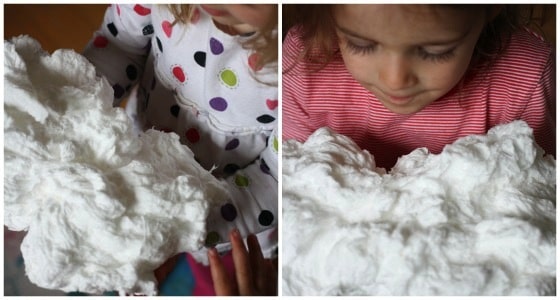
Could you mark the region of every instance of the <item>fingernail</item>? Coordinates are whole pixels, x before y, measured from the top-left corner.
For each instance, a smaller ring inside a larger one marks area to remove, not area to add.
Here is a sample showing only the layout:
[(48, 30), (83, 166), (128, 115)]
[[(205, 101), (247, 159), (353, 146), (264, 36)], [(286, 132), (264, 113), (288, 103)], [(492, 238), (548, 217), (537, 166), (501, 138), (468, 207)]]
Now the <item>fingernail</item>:
[(231, 233), (233, 237), (238, 238), (240, 237), (240, 234), (238, 229), (236, 228), (235, 228), (231, 230)]
[(216, 257), (217, 255), (217, 250), (214, 248), (210, 248), (208, 251), (209, 256)]

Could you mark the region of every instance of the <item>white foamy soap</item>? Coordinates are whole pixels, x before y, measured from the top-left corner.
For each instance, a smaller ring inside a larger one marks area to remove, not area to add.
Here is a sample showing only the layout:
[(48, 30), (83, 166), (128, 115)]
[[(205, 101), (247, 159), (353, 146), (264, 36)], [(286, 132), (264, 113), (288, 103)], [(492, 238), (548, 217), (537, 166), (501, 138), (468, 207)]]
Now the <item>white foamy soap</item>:
[(431, 154), (425, 149), (418, 149), (401, 158), (389, 174), (375, 166), (374, 158), (349, 139), (324, 128), (317, 130), (304, 144), (291, 140), (283, 143), (283, 198), (282, 283), (283, 295), (555, 295), (556, 280), (555, 239), (556, 192), (555, 159), (545, 155), (534, 141), (531, 129), (522, 120), (492, 128), (487, 134), (464, 137), (449, 145), (438, 155)]
[(44, 288), (93, 293), (115, 290), (125, 293), (156, 294), (156, 283), (153, 271), (168, 258), (179, 252), (197, 250), (202, 246), (205, 233), (205, 221), (211, 204), (225, 201), (227, 197), (225, 189), (213, 176), (196, 163), (191, 151), (180, 143), (177, 135), (150, 130), (137, 136), (133, 131), (132, 123), (122, 109), (112, 107), (113, 90), (106, 80), (96, 76), (95, 69), (85, 58), (71, 50), (59, 50), (50, 55), (42, 50), (38, 42), (28, 36), (21, 36), (5, 42), (4, 113), (4, 218), (4, 224), (11, 230), (28, 232), (21, 246), (27, 274), (32, 282)]

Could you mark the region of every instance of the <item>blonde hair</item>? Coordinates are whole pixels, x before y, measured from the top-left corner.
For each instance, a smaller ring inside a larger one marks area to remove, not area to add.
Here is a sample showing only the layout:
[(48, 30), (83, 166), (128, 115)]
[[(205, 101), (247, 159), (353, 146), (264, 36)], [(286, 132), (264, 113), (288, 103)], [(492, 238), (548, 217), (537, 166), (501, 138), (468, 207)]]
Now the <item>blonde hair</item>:
[[(274, 5), (274, 9), (267, 24), (258, 30), (256, 34), (242, 44), (243, 49), (252, 50), (259, 54), (256, 63), (256, 67), (261, 68), (266, 66), (277, 67), (278, 55), (278, 48), (277, 25), (278, 21), (277, 12), (277, 5)], [(175, 18), (173, 25), (177, 23), (188, 25), (195, 12), (196, 5), (192, 4), (169, 4), (168, 7)]]

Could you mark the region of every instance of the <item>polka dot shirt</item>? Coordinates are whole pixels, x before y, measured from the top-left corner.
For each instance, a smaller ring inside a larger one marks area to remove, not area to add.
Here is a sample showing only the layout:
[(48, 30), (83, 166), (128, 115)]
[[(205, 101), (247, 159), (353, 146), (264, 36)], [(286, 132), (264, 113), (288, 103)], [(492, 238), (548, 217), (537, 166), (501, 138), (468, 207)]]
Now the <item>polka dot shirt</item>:
[(273, 67), (256, 68), (258, 54), (251, 50), (243, 49), (242, 43), (254, 36), (230, 35), (218, 29), (204, 11), (196, 8), (189, 24), (174, 23), (174, 18), (165, 6), (141, 4), (114, 4), (108, 8), (101, 28), (97, 31), (84, 51), (84, 55), (96, 66), (98, 73), (106, 77), (113, 86), (115, 100), (114, 105), (118, 106), (132, 88), (137, 85), (136, 110), (134, 117), (143, 129), (153, 128), (176, 133), (181, 137), (181, 141), (190, 148), (201, 165), (229, 185), (230, 199), (212, 208), (208, 218), (206, 246), (216, 246), (220, 252), (230, 248), (227, 242), (228, 232), (235, 227), (243, 234), (256, 233), (268, 257), (275, 252), (277, 242), (276, 233), (278, 209), (277, 159), (278, 155), (277, 124), (278, 108), (277, 71)]

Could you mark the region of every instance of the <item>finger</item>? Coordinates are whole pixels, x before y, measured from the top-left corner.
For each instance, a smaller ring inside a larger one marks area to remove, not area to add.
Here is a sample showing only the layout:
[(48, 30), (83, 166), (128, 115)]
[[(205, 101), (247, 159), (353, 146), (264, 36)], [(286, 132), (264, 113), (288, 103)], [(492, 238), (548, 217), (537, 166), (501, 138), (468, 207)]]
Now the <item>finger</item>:
[(266, 274), (271, 270), (267, 270), (267, 266), (259, 243), (257, 238), (253, 233), (247, 237), (247, 242), (249, 250), (249, 258), (251, 267), (253, 271), (253, 280), (256, 286), (257, 291), (261, 294), (268, 289), (265, 287), (269, 284), (270, 274)]
[(232, 284), (228, 276), (224, 266), (220, 259), (216, 249), (212, 248), (208, 250), (208, 256), (212, 279), (214, 284), (214, 289), (217, 296), (228, 296), (235, 295), (235, 288)]
[(265, 264), (265, 271), (267, 275), (266, 276), (267, 279), (264, 286), (263, 293), (265, 295), (271, 296), (278, 295), (277, 286), (278, 288), (278, 272), (275, 266), (274, 267), (274, 262), (269, 259), (265, 259), (264, 266)]
[(247, 238), (247, 242), (249, 250), (249, 254), (251, 259), (251, 263), (255, 263), (254, 267), (255, 266), (261, 263), (264, 259), (260, 245), (258, 239), (255, 234), (250, 234)]
[(249, 295), (253, 295), (254, 287), (253, 289), (252, 272), (247, 251), (244, 244), (238, 229), (233, 229), (230, 234), (230, 239), (232, 246), (232, 253), (236, 271), (236, 277), (238, 285), (240, 295), (244, 296)]
[(268, 261), (270, 270), (272, 277), (270, 284), (270, 291), (273, 293), (270, 295), (278, 295), (278, 288), (279, 284), (278, 279), (278, 257), (276, 257)]

